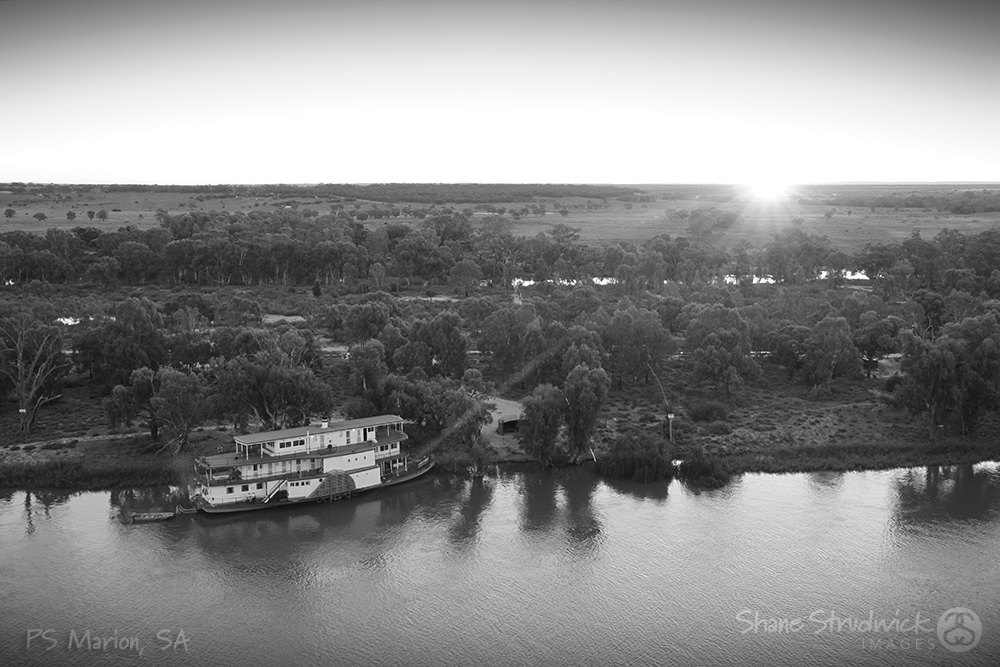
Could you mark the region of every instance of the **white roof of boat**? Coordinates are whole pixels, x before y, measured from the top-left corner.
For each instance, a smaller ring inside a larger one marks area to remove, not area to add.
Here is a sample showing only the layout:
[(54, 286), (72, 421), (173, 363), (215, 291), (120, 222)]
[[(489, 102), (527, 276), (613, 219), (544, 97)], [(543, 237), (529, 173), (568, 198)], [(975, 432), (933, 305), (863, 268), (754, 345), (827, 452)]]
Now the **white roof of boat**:
[(325, 429), (320, 425), (314, 425), (243, 435), (234, 436), (235, 441), (241, 444), (255, 444), (301, 437), (311, 434), (317, 434), (342, 431), (350, 429), (374, 427), (403, 422), (402, 418), (396, 415), (382, 415), (372, 417), (329, 423)]

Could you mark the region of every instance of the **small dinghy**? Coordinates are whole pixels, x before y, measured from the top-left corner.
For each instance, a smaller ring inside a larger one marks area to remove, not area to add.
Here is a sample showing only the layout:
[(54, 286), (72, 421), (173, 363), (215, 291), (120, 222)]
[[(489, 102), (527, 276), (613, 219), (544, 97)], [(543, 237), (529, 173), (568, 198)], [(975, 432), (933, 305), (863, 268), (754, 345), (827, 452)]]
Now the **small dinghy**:
[(175, 514), (172, 512), (147, 512), (143, 513), (132, 513), (132, 523), (141, 523), (163, 521), (172, 518)]

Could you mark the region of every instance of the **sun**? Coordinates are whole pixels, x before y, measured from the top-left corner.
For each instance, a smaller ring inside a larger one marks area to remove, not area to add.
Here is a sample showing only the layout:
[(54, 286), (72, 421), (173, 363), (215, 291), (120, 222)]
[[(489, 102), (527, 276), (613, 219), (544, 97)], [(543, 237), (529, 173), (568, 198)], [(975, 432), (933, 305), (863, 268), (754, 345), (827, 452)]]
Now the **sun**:
[(773, 202), (787, 197), (791, 191), (791, 186), (787, 183), (774, 180), (768, 180), (751, 183), (747, 185), (747, 192), (752, 199), (759, 201), (766, 201)]

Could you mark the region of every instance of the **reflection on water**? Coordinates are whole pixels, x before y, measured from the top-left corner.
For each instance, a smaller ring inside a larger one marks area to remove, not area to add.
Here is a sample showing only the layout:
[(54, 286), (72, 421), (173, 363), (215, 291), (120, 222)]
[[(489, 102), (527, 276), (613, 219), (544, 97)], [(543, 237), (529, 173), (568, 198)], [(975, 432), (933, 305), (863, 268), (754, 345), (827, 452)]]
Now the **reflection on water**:
[(188, 502), (188, 495), (186, 490), (177, 486), (157, 486), (153, 487), (118, 489), (110, 491), (109, 503), (121, 521), (130, 522), (132, 513), (171, 511), (179, 504)]
[(25, 526), (25, 534), (32, 534), (35, 530), (36, 520), (46, 520), (50, 518), (50, 508), (66, 503), (71, 494), (63, 491), (55, 490), (37, 490), (25, 492), (23, 502)]
[(638, 499), (646, 499), (661, 502), (665, 501), (668, 497), (668, 491), (671, 483), (663, 482), (641, 483), (630, 480), (607, 478), (603, 480), (603, 484), (619, 493), (629, 495)]
[(536, 473), (523, 475), (520, 490), (520, 494), (522, 499), (519, 525), (522, 531), (548, 531), (554, 523), (558, 511), (557, 498), (557, 473), (550, 468)]
[[(974, 652), (961, 656), (923, 650), (896, 654), (869, 650), (853, 635), (743, 633), (737, 614), (748, 609), (770, 617), (805, 617), (819, 609), (857, 616), (934, 615), (956, 605), (975, 609), (986, 628), (1000, 628), (1000, 581), (994, 561), (1000, 547), (1000, 479), (995, 464), (876, 472), (742, 476), (723, 489), (700, 490), (679, 484), (640, 484), (602, 479), (583, 468), (507, 473), (474, 480), (441, 475), (361, 496), (355, 500), (221, 516), (183, 515), (161, 524), (126, 525), (119, 518), (129, 512), (169, 508), (181, 491), (167, 488), (76, 494), (9, 492), (0, 496), (0, 665), (134, 665), (136, 656), (67, 650), (65, 639), (70, 627), (136, 633), (155, 651), (157, 630), (185, 628), (193, 643), (189, 653), (158, 652), (151, 664), (605, 665), (609, 664), (834, 665), (936, 664), (987, 665), (1000, 650), (1000, 632), (985, 633)], [(55, 628), (62, 644), (49, 653), (25, 648), (25, 629)]]
[(930, 466), (925, 469), (910, 469), (899, 475), (894, 484), (897, 497), (896, 518), (899, 523), (906, 524), (955, 520), (980, 520), (995, 517), (1000, 501), (1000, 471), (993, 465), (963, 465), (959, 466)]
[(580, 474), (568, 479), (564, 487), (564, 492), (566, 511), (566, 527), (567, 545), (574, 554), (581, 556), (592, 556), (594, 551), (599, 547), (603, 538), (601, 521), (595, 513), (593, 505), (593, 496), (600, 481), (596, 475)]
[(805, 473), (806, 478), (809, 483), (810, 489), (820, 492), (831, 490), (836, 490), (842, 488), (845, 476), (845, 472), (825, 471)]
[(480, 529), (480, 523), (483, 515), (490, 503), (493, 495), (492, 480), (485, 480), (481, 478), (474, 478), (470, 480), (463, 480), (461, 497), (456, 517), (448, 532), (449, 541), (457, 547), (463, 548), (475, 545)]

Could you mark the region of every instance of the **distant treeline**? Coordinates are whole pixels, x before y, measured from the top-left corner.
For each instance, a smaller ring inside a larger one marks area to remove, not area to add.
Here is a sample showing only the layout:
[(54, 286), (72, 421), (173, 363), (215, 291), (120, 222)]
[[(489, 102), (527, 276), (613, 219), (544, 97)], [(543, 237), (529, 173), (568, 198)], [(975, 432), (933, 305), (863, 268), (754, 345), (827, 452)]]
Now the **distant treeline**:
[(712, 232), (729, 225), (731, 211), (708, 209), (691, 216), (688, 236), (658, 236), (643, 243), (582, 244), (578, 229), (559, 223), (548, 232), (528, 238), (514, 235), (513, 218), (530, 214), (529, 206), (501, 215), (475, 216), (473, 210), (432, 206), (420, 211), (421, 220), (395, 221), (396, 207), (374, 215), (388, 221), (368, 227), (369, 212), (336, 203), (327, 215), (311, 209), (193, 212), (174, 215), (158, 210), (159, 227), (142, 231), (127, 226), (111, 232), (82, 226), (69, 231), (53, 228), (42, 235), (17, 230), (0, 234), (0, 282), (18, 284), (36, 281), (55, 283), (87, 282), (108, 287), (118, 284), (285, 285), (338, 285), (348, 291), (395, 289), (406, 285), (450, 284), (466, 293), (484, 281), (509, 289), (514, 279), (573, 281), (613, 277), (625, 292), (662, 291), (664, 280), (683, 283), (732, 281), (749, 284), (756, 277), (769, 276), (779, 284), (800, 284), (828, 272), (830, 280), (838, 283), (849, 269), (860, 270), (897, 299), (923, 288), (946, 293), (951, 289), (1000, 298), (1000, 229), (972, 235), (946, 230), (929, 240), (916, 235), (899, 244), (871, 244), (852, 256), (834, 247), (828, 238), (792, 229), (768, 239), (764, 248), (740, 243), (727, 248), (718, 243)]
[(524, 202), (539, 198), (583, 197), (600, 199), (627, 196), (636, 193), (637, 189), (608, 186), (555, 184), (425, 184), (391, 183), (387, 184), (351, 185), (321, 185), (314, 188), (330, 195), (391, 202), (413, 202), (424, 203), (441, 202), (474, 203)]
[(800, 200), (800, 203), (869, 208), (909, 208), (926, 209), (957, 214), (971, 214), (1000, 211), (1000, 190), (958, 190), (947, 192), (935, 191), (923, 192), (863, 193), (865, 192), (839, 194), (830, 199), (820, 201)]
[(140, 192), (181, 193), (226, 197), (243, 196), (270, 196), (293, 197), (299, 196), (332, 197), (390, 202), (438, 203), (494, 203), (527, 202), (540, 198), (553, 198), (576, 197), (604, 199), (636, 196), (638, 189), (612, 186), (556, 184), (433, 184), (391, 183), (360, 185), (342, 184), (292, 185), (168, 185), (118, 184), (101, 186), (27, 185), (23, 183), (12, 183), (0, 186), (19, 195), (31, 191), (43, 194), (47, 192), (68, 192), (78, 188), (89, 189), (99, 188), (107, 193)]

